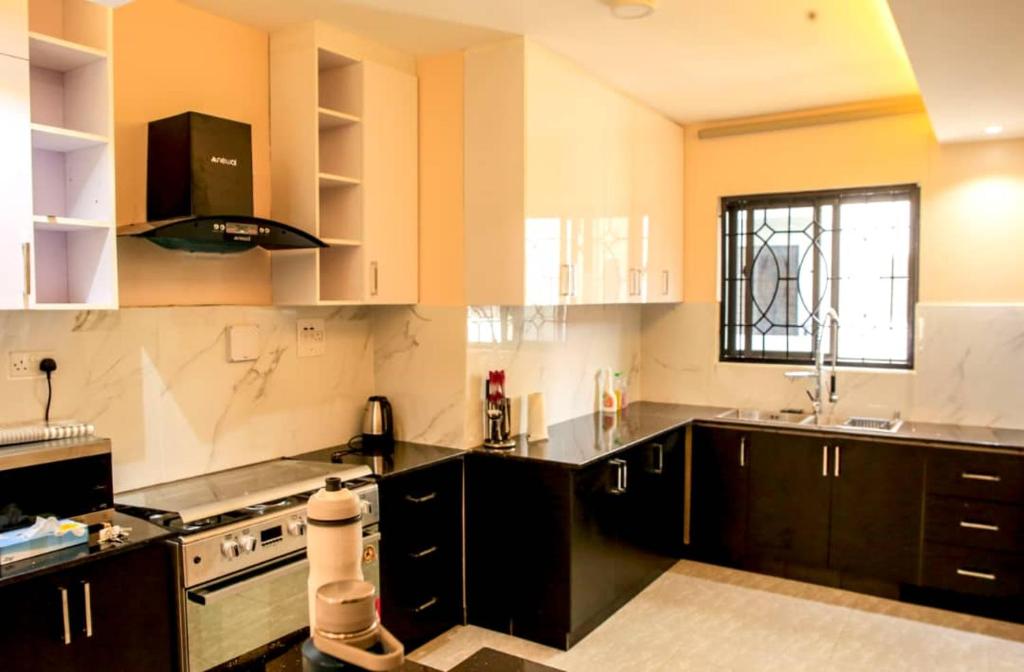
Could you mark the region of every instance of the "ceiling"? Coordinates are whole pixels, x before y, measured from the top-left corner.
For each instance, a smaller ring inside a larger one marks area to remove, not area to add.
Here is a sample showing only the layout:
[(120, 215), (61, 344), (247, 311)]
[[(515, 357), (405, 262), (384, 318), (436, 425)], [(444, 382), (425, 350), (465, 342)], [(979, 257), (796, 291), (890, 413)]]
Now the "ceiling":
[(659, 0), (657, 12), (647, 18), (630, 22), (614, 18), (603, 0), (287, 0), (185, 0), (190, 4), (269, 31), (293, 22), (318, 18), (398, 49), (418, 55), (460, 49), (513, 35), (524, 35), (573, 60), (597, 76), (680, 122), (731, 118), (918, 93), (915, 79), (885, 0)]
[[(921, 87), (923, 97), (937, 138), (943, 142), (1024, 136), (1024, 3), (1020, 0), (975, 0), (943, 3), (942, 11), (935, 11), (935, 0), (890, 0), (893, 12)], [(1004, 129), (997, 137), (984, 133), (988, 126), (1000, 126)]]

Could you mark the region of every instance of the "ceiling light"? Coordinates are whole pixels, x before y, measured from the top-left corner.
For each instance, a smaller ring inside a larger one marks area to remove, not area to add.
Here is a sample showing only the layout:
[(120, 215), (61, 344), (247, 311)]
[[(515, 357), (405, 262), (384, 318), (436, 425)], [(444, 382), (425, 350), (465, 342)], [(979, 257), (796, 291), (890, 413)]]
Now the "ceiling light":
[(992, 124), (994, 125), (987, 126), (984, 130), (987, 135), (997, 135), (1003, 132), (1003, 126), (996, 124)]
[(643, 18), (653, 13), (656, 6), (656, 0), (611, 0), (610, 4), (613, 15), (621, 19), (625, 19), (629, 20)]

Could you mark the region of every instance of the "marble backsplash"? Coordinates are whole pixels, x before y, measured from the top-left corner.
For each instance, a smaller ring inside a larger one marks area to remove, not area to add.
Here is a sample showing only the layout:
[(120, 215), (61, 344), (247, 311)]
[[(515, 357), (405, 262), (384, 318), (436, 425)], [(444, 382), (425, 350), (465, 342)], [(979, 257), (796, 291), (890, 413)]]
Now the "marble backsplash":
[[(366, 396), (373, 394), (373, 338), (367, 309), (291, 309), (224, 307), (195, 308), (132, 308), (109, 312), (0, 312), (0, 351), (46, 351), (57, 359), (52, 418), (74, 418), (95, 423), (98, 434), (111, 438), (113, 446), (115, 489), (119, 491), (338, 444), (358, 432)], [(4, 376), (0, 385), (0, 423), (42, 419), (46, 393), (44, 379), (10, 380)], [(260, 344), (258, 360), (240, 363), (227, 362), (227, 326), (248, 323), (259, 326)], [(324, 357), (296, 358), (296, 319), (300, 317), (325, 318), (327, 345)]]
[[(1024, 429), (1024, 305), (944, 304), (918, 304), (914, 371), (843, 369), (838, 376), (839, 400), (837, 414), (887, 416), (899, 411), (905, 419), (968, 425), (988, 425)], [(664, 306), (648, 306), (643, 309), (642, 365), (643, 393), (645, 400), (763, 408), (809, 408), (807, 380), (787, 380), (782, 375), (788, 366), (728, 363), (718, 362), (718, 305), (710, 302)]]
[(634, 399), (640, 395), (640, 308), (636, 306), (525, 307), (416, 307), (379, 308), (374, 315), (376, 385), (380, 394), (386, 394), (395, 405), (396, 425), (400, 438), (459, 447), (478, 445), (483, 439), (483, 382), (489, 370), (504, 369), (507, 377), (507, 393), (513, 400), (513, 433), (525, 428), (524, 399), (532, 391), (545, 393), (547, 423), (551, 424), (594, 411), (597, 369), (606, 366), (626, 374)]

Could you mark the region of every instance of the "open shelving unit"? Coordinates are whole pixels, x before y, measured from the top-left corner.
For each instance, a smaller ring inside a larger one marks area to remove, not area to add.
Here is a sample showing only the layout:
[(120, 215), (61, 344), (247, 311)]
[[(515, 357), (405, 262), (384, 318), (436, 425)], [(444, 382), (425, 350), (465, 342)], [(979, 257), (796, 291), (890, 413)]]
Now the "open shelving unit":
[(320, 44), (315, 29), (274, 34), (271, 44), (272, 159), (274, 175), (289, 174), (288, 182), (275, 178), (272, 206), (275, 217), (306, 229), (331, 246), (326, 249), (280, 253), (273, 255), (274, 301), (279, 304), (312, 305), (317, 304), (340, 305), (360, 303), (365, 300), (364, 276), (363, 169), (364, 154), (363, 99), (363, 62)]
[(29, 0), (29, 81), (32, 160), (32, 287), (32, 305), (37, 308), (60, 309), (117, 308), (112, 99), (111, 9), (85, 0)]

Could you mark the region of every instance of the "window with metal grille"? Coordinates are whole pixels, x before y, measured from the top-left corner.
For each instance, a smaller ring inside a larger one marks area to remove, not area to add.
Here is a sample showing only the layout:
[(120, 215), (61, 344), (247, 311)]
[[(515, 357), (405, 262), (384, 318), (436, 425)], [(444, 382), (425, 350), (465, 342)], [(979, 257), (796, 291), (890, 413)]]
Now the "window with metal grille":
[(720, 361), (771, 363), (813, 363), (818, 346), (831, 358), (829, 326), (821, 327), (830, 308), (839, 314), (838, 359), (841, 365), (898, 368), (913, 368), (914, 310), (917, 294), (917, 256), (919, 187), (915, 185), (892, 186), (722, 198), (722, 255), (720, 337)]

